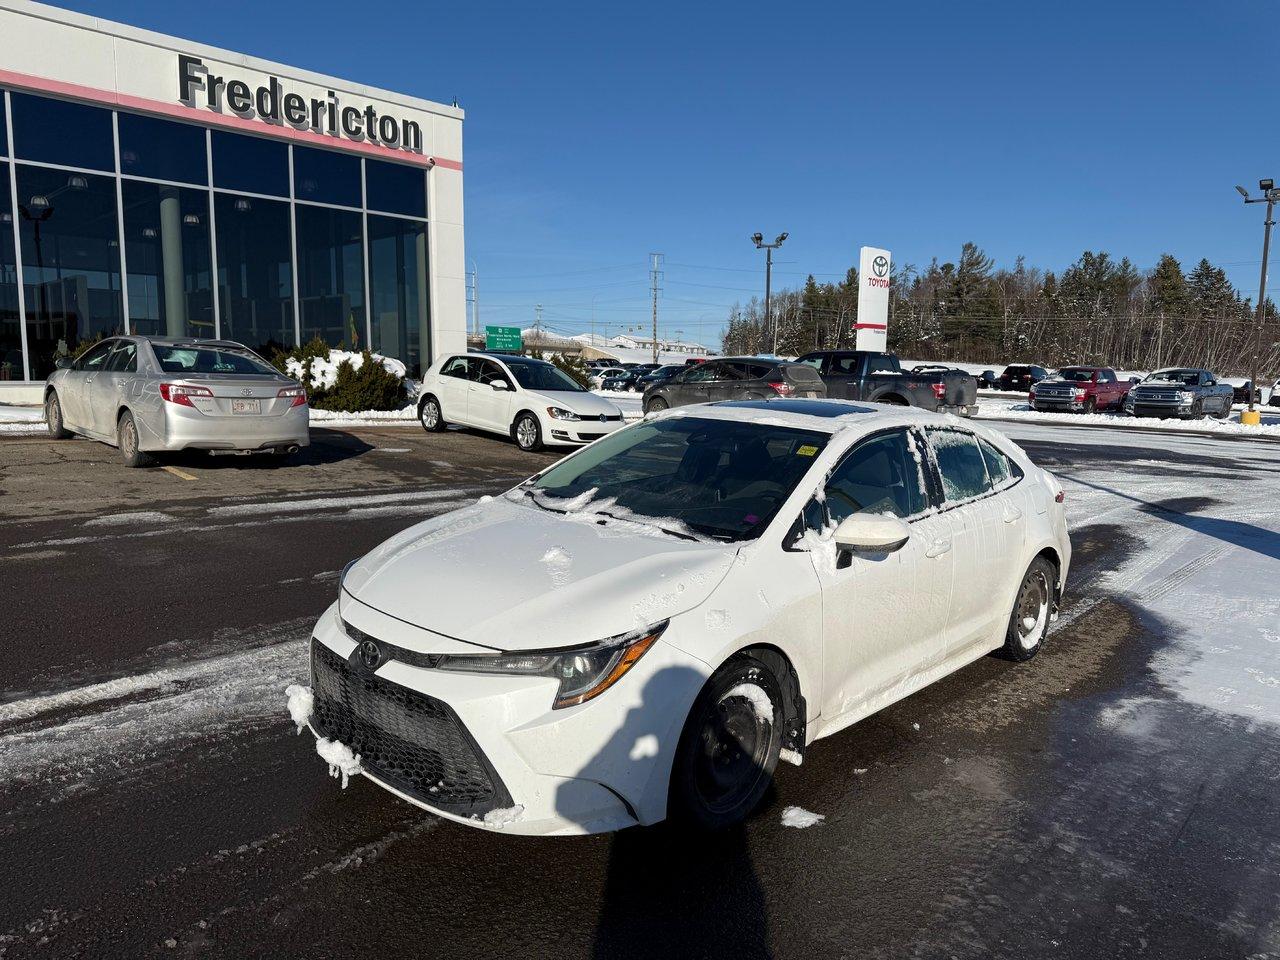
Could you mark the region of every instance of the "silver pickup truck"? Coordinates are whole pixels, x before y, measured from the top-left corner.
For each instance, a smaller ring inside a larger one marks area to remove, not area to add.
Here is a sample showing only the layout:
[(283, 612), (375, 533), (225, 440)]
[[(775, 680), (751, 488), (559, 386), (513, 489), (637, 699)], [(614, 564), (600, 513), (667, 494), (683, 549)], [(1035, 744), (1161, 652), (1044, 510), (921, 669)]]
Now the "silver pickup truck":
[(1226, 420), (1230, 415), (1234, 398), (1233, 388), (1228, 384), (1220, 383), (1210, 370), (1195, 368), (1167, 368), (1151, 373), (1129, 392), (1124, 403), (1124, 411), (1136, 417), (1200, 419), (1208, 414)]

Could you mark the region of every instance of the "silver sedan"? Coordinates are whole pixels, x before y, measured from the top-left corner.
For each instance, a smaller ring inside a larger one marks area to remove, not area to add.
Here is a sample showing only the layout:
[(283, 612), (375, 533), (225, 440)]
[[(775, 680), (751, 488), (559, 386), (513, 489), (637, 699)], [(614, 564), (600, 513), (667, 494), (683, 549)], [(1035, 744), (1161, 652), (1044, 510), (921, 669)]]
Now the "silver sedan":
[(151, 462), (153, 452), (199, 449), (212, 451), (292, 453), (309, 444), (309, 409), (304, 388), (241, 344), (229, 341), (132, 336), (118, 336), (95, 345), (75, 360), (60, 358), (45, 387), (45, 411), (50, 434), (57, 439), (78, 434), (117, 446), (127, 466), (144, 466)]

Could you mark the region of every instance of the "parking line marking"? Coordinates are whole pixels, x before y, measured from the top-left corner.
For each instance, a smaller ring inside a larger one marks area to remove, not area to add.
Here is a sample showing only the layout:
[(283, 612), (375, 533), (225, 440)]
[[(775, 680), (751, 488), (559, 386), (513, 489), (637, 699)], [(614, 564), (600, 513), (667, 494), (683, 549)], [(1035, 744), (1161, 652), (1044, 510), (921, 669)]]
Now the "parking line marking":
[(174, 475), (182, 479), (190, 481), (194, 481), (198, 479), (197, 477), (170, 465), (164, 465), (161, 469)]

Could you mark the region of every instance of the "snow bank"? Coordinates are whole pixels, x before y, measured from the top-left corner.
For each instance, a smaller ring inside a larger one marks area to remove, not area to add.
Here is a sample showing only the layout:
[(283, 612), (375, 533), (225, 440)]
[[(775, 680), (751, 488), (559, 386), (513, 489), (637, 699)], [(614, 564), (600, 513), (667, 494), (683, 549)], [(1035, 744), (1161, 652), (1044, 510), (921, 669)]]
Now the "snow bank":
[(782, 825), (799, 829), (805, 829), (819, 824), (825, 820), (825, 815), (817, 814), (796, 806), (787, 806), (782, 812), (781, 821)]
[(1009, 420), (1073, 426), (1107, 426), (1122, 429), (1156, 430), (1161, 432), (1211, 434), (1244, 438), (1257, 437), (1280, 438), (1280, 413), (1268, 415), (1264, 410), (1263, 421), (1259, 426), (1241, 425), (1237, 414), (1227, 421), (1214, 419), (1186, 420), (1139, 418), (1109, 413), (1056, 413), (1032, 410), (1027, 402), (1003, 405), (981, 404), (975, 418), (982, 420)]
[[(314, 386), (321, 389), (330, 389), (335, 385), (338, 366), (344, 361), (349, 362), (353, 370), (360, 370), (364, 361), (362, 353), (339, 350), (331, 350), (327, 360), (320, 357), (314, 358), (310, 361), (311, 379)], [(406, 365), (397, 359), (372, 354), (373, 360), (380, 363), (388, 371), (402, 380), (407, 376)], [(286, 372), (298, 380), (303, 380), (303, 362), (290, 358), (286, 363)]]
[(287, 701), (287, 708), (291, 719), (297, 728), (297, 733), (301, 733), (308, 723), (312, 714), (314, 706), (314, 699), (311, 688), (297, 684), (291, 684), (285, 690)]
[(768, 694), (758, 685), (750, 683), (741, 683), (734, 686), (723, 695), (720, 702), (735, 697), (742, 697), (750, 703), (758, 720), (772, 724), (774, 719), (774, 707)]
[(343, 789), (347, 788), (350, 777), (361, 773), (360, 756), (353, 753), (350, 747), (336, 740), (332, 741), (322, 737), (316, 740), (316, 749), (321, 758), (329, 765), (329, 772), (332, 777), (341, 779), (341, 785)]

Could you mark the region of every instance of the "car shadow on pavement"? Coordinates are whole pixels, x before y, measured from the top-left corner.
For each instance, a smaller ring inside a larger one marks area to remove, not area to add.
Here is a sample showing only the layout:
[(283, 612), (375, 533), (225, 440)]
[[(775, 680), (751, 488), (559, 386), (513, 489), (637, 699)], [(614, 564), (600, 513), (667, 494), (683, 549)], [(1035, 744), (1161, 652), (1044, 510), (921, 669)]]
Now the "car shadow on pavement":
[(312, 428), (310, 445), (288, 456), (269, 453), (237, 454), (213, 454), (203, 451), (189, 450), (160, 457), (160, 463), (204, 469), (244, 469), (255, 470), (332, 464), (358, 457), (376, 448), (359, 437), (340, 431), (319, 430)]
[(1071, 478), (1075, 483), (1116, 496), (1136, 504), (1138, 511), (1163, 519), (1192, 531), (1253, 552), (1272, 559), (1280, 559), (1280, 533), (1254, 524), (1233, 520), (1199, 515), (1188, 511), (1196, 509), (1200, 504), (1186, 501), (1151, 502), (1104, 485), (1089, 482), (1078, 478)]
[[(651, 827), (633, 826), (611, 835), (602, 901), (591, 955), (612, 960), (631, 958), (705, 957), (770, 958), (765, 894), (751, 857), (746, 828), (741, 824), (714, 833), (667, 821)], [(693, 668), (672, 666), (657, 671), (645, 684), (641, 703), (630, 708), (612, 735), (571, 781), (557, 790), (557, 810), (589, 827), (601, 814), (583, 814), (580, 788), (585, 781), (615, 785), (632, 782), (630, 766), (649, 766), (640, 779), (670, 781), (672, 763), (687, 714), (707, 678)], [(757, 808), (768, 807), (772, 787)]]

